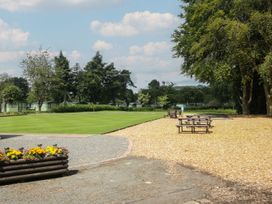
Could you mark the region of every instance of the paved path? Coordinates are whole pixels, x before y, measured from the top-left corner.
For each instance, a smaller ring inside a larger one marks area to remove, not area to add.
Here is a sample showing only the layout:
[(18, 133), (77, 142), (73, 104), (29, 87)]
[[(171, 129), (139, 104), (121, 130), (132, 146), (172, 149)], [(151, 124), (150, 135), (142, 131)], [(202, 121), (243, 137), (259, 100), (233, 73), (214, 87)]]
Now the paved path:
[[(245, 187), (238, 184), (226, 182), (218, 178), (178, 164), (169, 165), (166, 161), (129, 156), (120, 160), (110, 160), (112, 159), (126, 154), (130, 144), (127, 139), (120, 137), (101, 136), (77, 137), (73, 136), (67, 137), (63, 137), (56, 135), (53, 137), (41, 135), (37, 136), (16, 136), (4, 137), (0, 141), (0, 147), (11, 146), (17, 147), (26, 146), (32, 146), (41, 143), (46, 145), (57, 144), (67, 147), (70, 151), (70, 164), (73, 170), (69, 176), (29, 182), (6, 185), (0, 185), (0, 204), (34, 204), (38, 203), (45, 204), (64, 204), (93, 203), (97, 204), (101, 203), (125, 203), (150, 204), (154, 203), (159, 204), (169, 203), (173, 204), (178, 203), (194, 204), (221, 203), (269, 203), (272, 199), (272, 194), (268, 192), (264, 192)], [(98, 163), (106, 160), (112, 161), (99, 164)], [(86, 155), (82, 160), (79, 155)]]
[(43, 144), (44, 146), (56, 144), (60, 146), (66, 147), (69, 151), (69, 163), (70, 169), (75, 168), (80, 166), (93, 165), (101, 163), (101, 162), (121, 157), (128, 152), (130, 147), (130, 143), (128, 139), (123, 137), (114, 137), (102, 135), (96, 136), (90, 136), (72, 135), (64, 137), (61, 135), (51, 135), (47, 136), (43, 135), (27, 135), (23, 136), (17, 135), (1, 135), (2, 139), (0, 141), (0, 148), (2, 149), (5, 147), (11, 147), (15, 148), (26, 147), (26, 148), (35, 146), (38, 144)]
[(221, 203), (268, 203), (272, 200), (272, 195), (267, 194), (247, 189), (200, 172), (177, 164), (170, 167), (165, 162), (158, 160), (153, 160), (144, 158), (128, 157), (123, 159), (110, 162), (91, 168), (90, 167), (80, 168), (78, 172), (69, 176), (58, 178), (4, 186), (0, 186), (0, 204), (12, 204), (16, 203), (23, 204), (34, 204), (38, 203), (43, 204), (65, 204), (92, 203), (96, 204), (109, 203), (114, 204), (125, 203), (129, 204), (133, 203), (142, 204), (173, 204), (177, 203), (196, 204)]

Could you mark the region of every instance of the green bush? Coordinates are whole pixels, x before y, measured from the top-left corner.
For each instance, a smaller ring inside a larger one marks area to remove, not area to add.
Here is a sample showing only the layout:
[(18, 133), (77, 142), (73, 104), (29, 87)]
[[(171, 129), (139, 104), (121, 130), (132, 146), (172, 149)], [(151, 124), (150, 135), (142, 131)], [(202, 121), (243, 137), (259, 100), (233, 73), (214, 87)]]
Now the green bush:
[(106, 110), (117, 110), (117, 107), (109, 105), (104, 105), (86, 104), (78, 104), (76, 105), (60, 105), (52, 109), (52, 112), (60, 113), (69, 112), (90, 112)]
[(216, 109), (214, 110), (221, 109), (233, 109), (233, 107), (231, 106), (189, 106), (184, 108), (186, 109), (184, 110), (201, 110)]
[(139, 112), (144, 111), (142, 112), (149, 111), (161, 111), (161, 109), (157, 109), (150, 107), (133, 108), (125, 107), (119, 107), (110, 105), (106, 105), (86, 104), (77, 104), (75, 105), (60, 105), (52, 109), (52, 112), (60, 113), (71, 112), (86, 112), (105, 111), (105, 110), (112, 111), (137, 111)]

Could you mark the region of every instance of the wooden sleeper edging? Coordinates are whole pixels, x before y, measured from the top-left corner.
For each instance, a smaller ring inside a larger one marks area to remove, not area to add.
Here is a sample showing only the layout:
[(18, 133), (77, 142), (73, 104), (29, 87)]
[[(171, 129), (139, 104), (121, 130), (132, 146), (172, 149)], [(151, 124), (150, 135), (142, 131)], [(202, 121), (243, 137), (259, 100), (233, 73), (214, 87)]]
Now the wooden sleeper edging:
[(48, 158), (41, 160), (30, 161), (28, 160), (20, 160), (8, 162), (4, 162), (0, 163), (0, 184), (11, 182), (19, 181), (23, 181), (31, 179), (42, 178), (52, 176), (63, 175), (68, 172), (68, 157), (59, 157), (57, 158)]

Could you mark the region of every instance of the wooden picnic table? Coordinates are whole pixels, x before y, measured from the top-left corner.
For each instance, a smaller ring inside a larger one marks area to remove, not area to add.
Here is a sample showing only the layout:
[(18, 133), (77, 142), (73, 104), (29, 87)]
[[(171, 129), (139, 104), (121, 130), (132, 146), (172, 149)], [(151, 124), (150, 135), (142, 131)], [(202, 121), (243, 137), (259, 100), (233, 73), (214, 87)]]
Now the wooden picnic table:
[(190, 117), (182, 118), (178, 118), (178, 124), (176, 125), (178, 128), (178, 132), (180, 133), (184, 131), (183, 127), (187, 128), (191, 128), (191, 132), (194, 133), (196, 132), (196, 128), (204, 128), (206, 133), (210, 132), (209, 131), (210, 126), (211, 128), (211, 123), (212, 121), (210, 117), (200, 117), (196, 116), (198, 117)]

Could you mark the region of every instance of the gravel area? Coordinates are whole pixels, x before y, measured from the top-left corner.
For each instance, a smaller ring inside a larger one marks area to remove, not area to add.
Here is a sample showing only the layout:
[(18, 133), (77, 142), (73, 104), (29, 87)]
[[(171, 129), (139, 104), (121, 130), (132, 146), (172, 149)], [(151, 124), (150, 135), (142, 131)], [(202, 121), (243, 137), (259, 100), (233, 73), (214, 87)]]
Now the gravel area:
[(2, 149), (5, 147), (11, 147), (16, 148), (25, 147), (27, 148), (35, 146), (38, 144), (43, 144), (43, 146), (58, 144), (58, 146), (66, 147), (69, 151), (69, 168), (75, 168), (79, 166), (90, 165), (94, 165), (99, 163), (105, 161), (122, 156), (123, 154), (127, 152), (129, 145), (129, 139), (122, 137), (112, 137), (103, 135), (93, 136), (88, 136), (74, 135), (65, 137), (56, 135), (47, 136), (43, 135), (31, 136), (9, 135), (3, 136), (2, 134), (0, 141), (0, 148)]
[(213, 123), (212, 133), (208, 134), (198, 134), (184, 133), (178, 134), (176, 126), (177, 120), (166, 118), (142, 124), (112, 133), (113, 136), (127, 136), (133, 143), (132, 155), (165, 160), (175, 163), (181, 163), (185, 165), (191, 166), (231, 181), (238, 181), (248, 185), (252, 185), (271, 190), (272, 186), (272, 119), (264, 117), (234, 117), (236, 118), (225, 120), (214, 120)]

